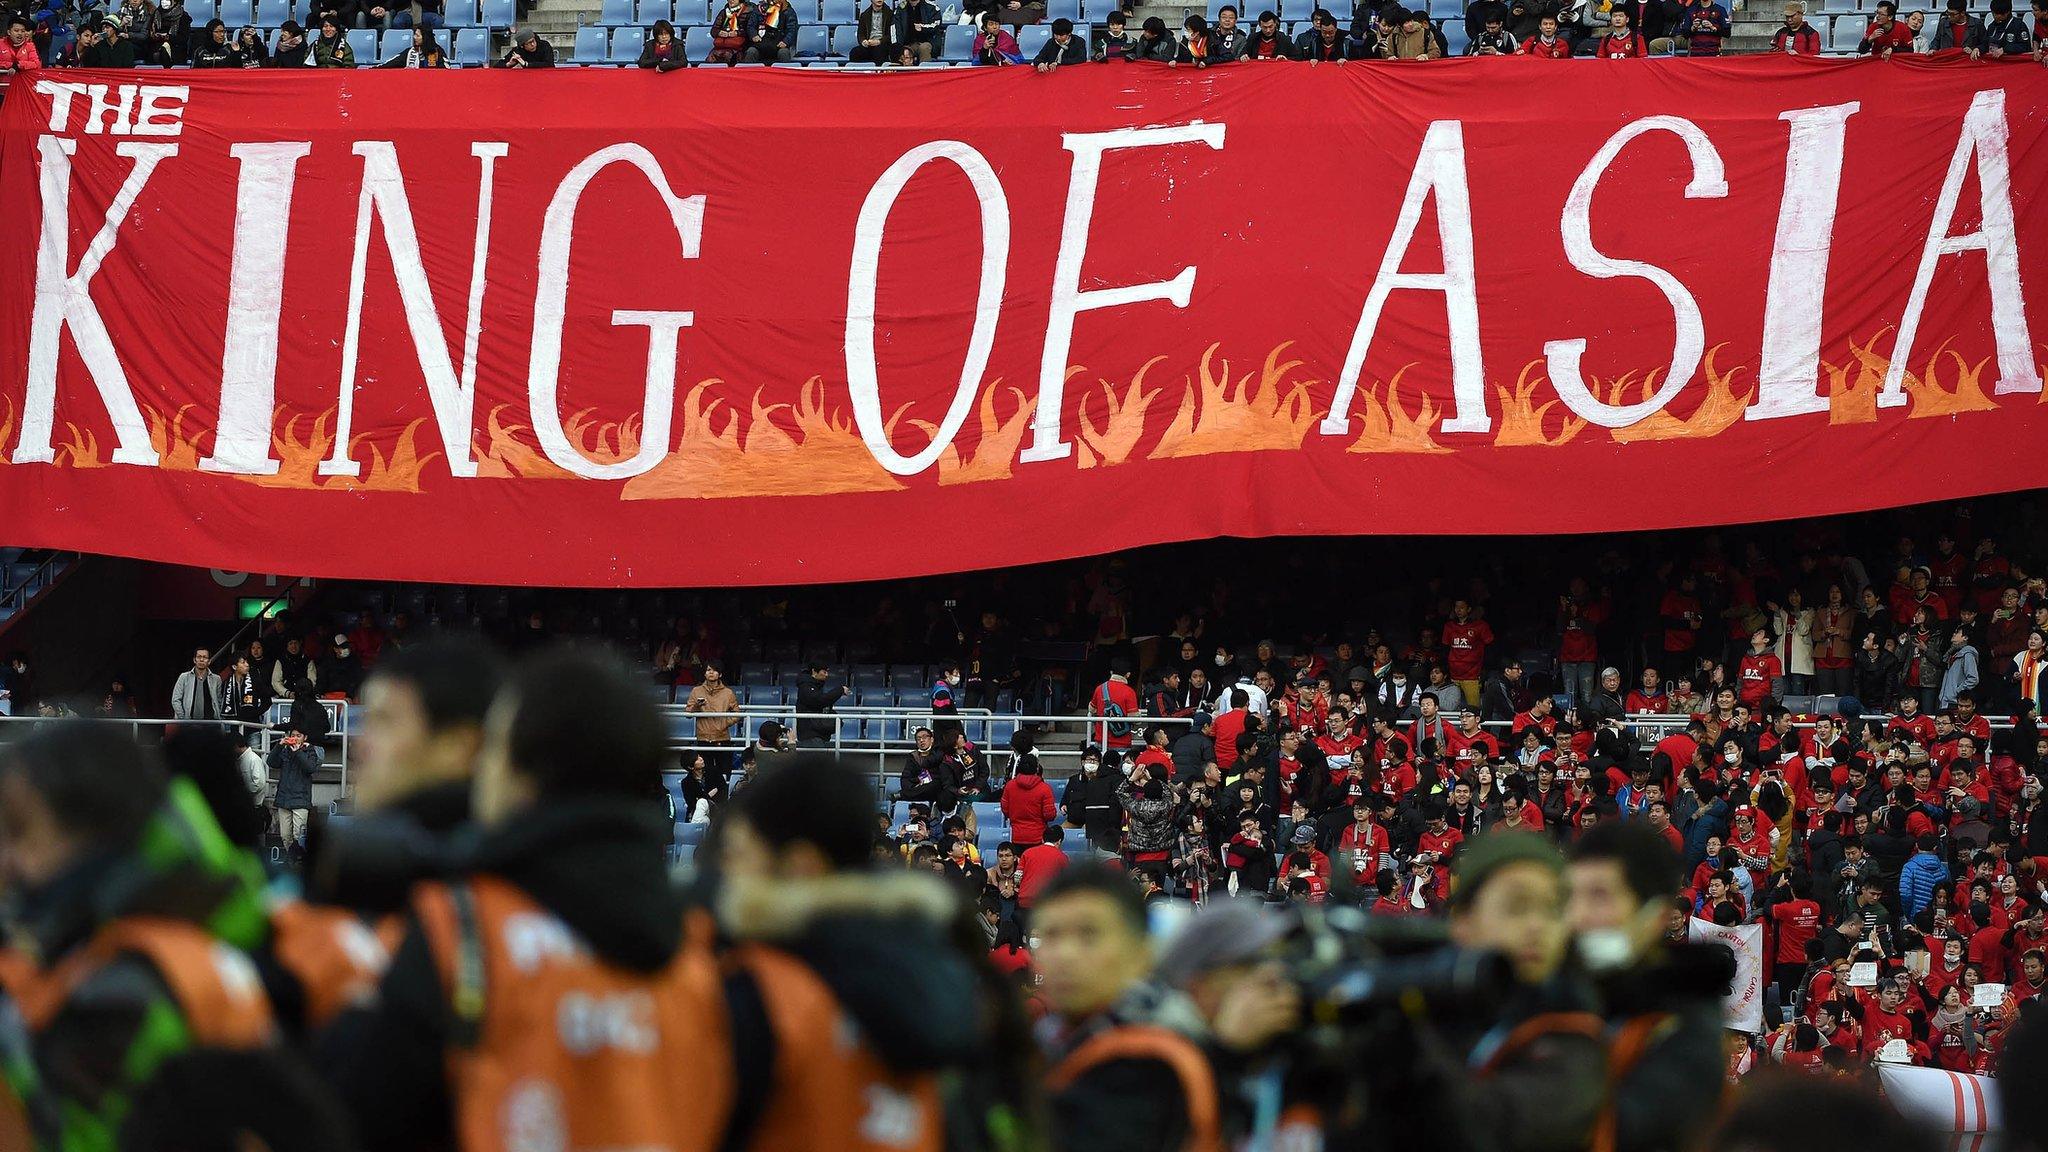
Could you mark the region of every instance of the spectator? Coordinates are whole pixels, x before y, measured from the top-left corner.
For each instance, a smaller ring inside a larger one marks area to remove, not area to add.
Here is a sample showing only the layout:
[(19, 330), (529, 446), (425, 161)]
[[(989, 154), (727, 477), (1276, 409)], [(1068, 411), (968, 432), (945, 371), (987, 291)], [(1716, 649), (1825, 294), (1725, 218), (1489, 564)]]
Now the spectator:
[[(363, 676), (363, 667), (345, 633), (335, 633), (326, 655), (317, 663), (317, 682), (324, 692), (353, 698), (360, 687)], [(429, 30), (415, 28), (413, 32), (416, 43), (422, 35), (431, 43), (433, 34)], [(402, 66), (421, 67), (437, 67), (445, 65), (410, 64)], [(421, 51), (416, 47), (410, 51)]]
[[(311, 59), (314, 66), (326, 68), (354, 68), (356, 64), (352, 48), (337, 17), (330, 15), (322, 18), (320, 25), (320, 33), (311, 46)], [(297, 643), (295, 636), (292, 642)]]
[[(445, 68), (448, 62), (433, 30), (425, 26), (412, 26), (410, 42), (406, 50), (381, 63), (379, 68)], [(337, 650), (344, 649), (348, 638), (345, 634), (337, 634)], [(361, 676), (360, 660), (351, 655), (351, 662), (356, 664), (355, 676), (358, 682)], [(329, 684), (330, 690), (348, 692), (348, 688), (336, 688)]]
[(241, 28), (236, 38), (237, 66), (244, 68), (256, 68), (268, 66), (269, 61), (269, 51), (261, 32), (252, 26)]
[(253, 674), (248, 656), (241, 656), (236, 659), (221, 691), (222, 711), (227, 719), (247, 724), (261, 723), (268, 712), (272, 697), (269, 686)]
[(30, 715), (35, 705), (33, 681), (25, 651), (18, 651), (11, 653), (5, 666), (0, 666), (0, 715)]
[[(1600, 39), (1595, 55), (1601, 59), (1624, 58), (1640, 58), (1647, 55), (1647, 46), (1643, 38), (1632, 30), (1627, 9), (1617, 6), (1609, 13), (1609, 29)], [(1696, 610), (1692, 627), (1697, 630)], [(1667, 651), (1670, 642), (1667, 634)]]
[(138, 54), (138, 61), (167, 66), (186, 64), (192, 33), (192, 19), (183, 6), (183, 0), (158, 0), (156, 7), (149, 12), (145, 30), (144, 50)]
[(1122, 60), (1129, 57), (1133, 49), (1132, 40), (1126, 29), (1124, 13), (1120, 9), (1109, 12), (1105, 25), (1094, 45), (1092, 55), (1096, 61)]
[(1277, 16), (1272, 11), (1264, 11), (1259, 14), (1254, 31), (1249, 36), (1240, 54), (1242, 60), (1292, 60), (1300, 58), (1294, 45), (1280, 29)]
[[(655, 21), (652, 33), (644, 43), (642, 52), (637, 61), (637, 67), (659, 71), (670, 71), (688, 66), (681, 41), (675, 36), (673, 26), (665, 19)], [(803, 723), (799, 721), (799, 728), (803, 728)]]
[(1336, 61), (1362, 58), (1357, 43), (1344, 34), (1344, 30), (1327, 11), (1318, 8), (1312, 17), (1310, 29), (1301, 35), (1297, 43), (1297, 58), (1317, 62)]
[[(1117, 853), (1121, 824), (1121, 809), (1116, 796), (1116, 787), (1121, 778), (1115, 773), (1103, 772), (1103, 752), (1091, 744), (1082, 750), (1080, 771), (1067, 780), (1061, 799), (1066, 826), (1082, 829), (1090, 846), (1099, 854), (1112, 857)], [(1032, 843), (1032, 839), (1019, 837), (1025, 843)]]
[(1162, 18), (1147, 17), (1127, 59), (1140, 62), (1148, 61), (1172, 63), (1177, 55), (1177, 47)]
[[(896, 8), (897, 18), (894, 40), (899, 55), (907, 48), (919, 62), (930, 61), (942, 52), (945, 32), (943, 13), (934, 0), (900, 0)], [(983, 616), (984, 636), (995, 630), (990, 626), (997, 623), (990, 613)]]
[(537, 31), (529, 27), (523, 30), (517, 37), (513, 46), (502, 60), (501, 66), (513, 68), (554, 68), (556, 61), (555, 51), (551, 43), (541, 37)]
[[(1879, 0), (1874, 16), (1857, 48), (1859, 55), (1873, 55), (1887, 59), (1895, 51), (1912, 52), (1912, 40), (1910, 31), (1903, 23), (1896, 21), (1896, 5), (1890, 0)], [(2009, 5), (2010, 0), (2002, 0)]]
[[(1518, 47), (1514, 37), (1505, 30), (1502, 15), (1489, 13), (1486, 18), (1483, 30), (1468, 43), (1467, 55), (1490, 56), (1515, 54)], [(1456, 681), (1475, 700), (1480, 682), (1476, 668), (1474, 675), (1467, 680)], [(1457, 659), (1455, 646), (1451, 646), (1447, 638), (1447, 647), (1451, 647), (1453, 661)]]
[[(288, 19), (280, 27), (277, 46), (266, 62), (268, 67), (294, 67), (311, 66), (313, 62), (312, 47), (304, 29), (296, 21)], [(263, 662), (257, 662), (257, 672), (267, 674)]]
[(177, 677), (172, 690), (172, 718), (181, 721), (213, 721), (222, 719), (221, 678), (212, 671), (210, 649), (200, 648), (194, 651), (190, 668)]
[(1971, 58), (1997, 58), (2009, 55), (2024, 55), (2032, 51), (2032, 41), (2026, 22), (2012, 13), (2011, 0), (1992, 0), (1989, 19), (1985, 21), (1979, 39), (1972, 44)]
[(2039, 712), (2048, 702), (2048, 665), (2048, 635), (2036, 628), (2028, 633), (2024, 649), (2013, 658), (2013, 677), (2019, 699)]
[(272, 805), (277, 815), (277, 836), (289, 858), (296, 863), (303, 859), (308, 821), (313, 801), (313, 777), (322, 764), (322, 755), (318, 747), (309, 742), (306, 734), (294, 727), (272, 748), (267, 762), (269, 771), (276, 779), (272, 795)]
[(849, 60), (859, 63), (881, 64), (890, 59), (898, 18), (885, 0), (869, 0), (869, 4), (859, 11), (856, 22), (856, 42), (849, 54)]
[(1724, 40), (1731, 33), (1732, 27), (1729, 14), (1716, 0), (1690, 0), (1684, 10), (1678, 25), (1678, 32), (1685, 37), (1689, 55), (1695, 56), (1719, 56)]
[(1756, 714), (1760, 714), (1766, 703), (1781, 699), (1783, 692), (1783, 667), (1774, 649), (1772, 636), (1768, 628), (1758, 628), (1751, 633), (1749, 651), (1743, 656), (1738, 668), (1739, 688), (1738, 698)]
[(1980, 678), (1978, 654), (1966, 629), (1959, 626), (1951, 632), (1949, 648), (1945, 655), (1937, 702), (1938, 707), (1945, 709), (1952, 707), (1960, 696), (1977, 688)]
[[(830, 684), (830, 672), (823, 663), (814, 661), (808, 668), (804, 679), (799, 683), (794, 707), (798, 714), (821, 714), (833, 711), (837, 703), (846, 696), (848, 689), (842, 684)], [(828, 719), (799, 719), (794, 723), (798, 743), (809, 746), (824, 746), (832, 743), (835, 735), (835, 721)]]
[(238, 49), (230, 41), (226, 25), (218, 18), (207, 21), (198, 43), (191, 53), (191, 67), (198, 68), (241, 67)]
[(1204, 68), (1216, 61), (1215, 45), (1205, 19), (1200, 14), (1191, 14), (1184, 20), (1184, 32), (1177, 45), (1173, 63), (1190, 65), (1197, 68)]
[(1087, 61), (1086, 45), (1074, 35), (1072, 22), (1064, 17), (1054, 20), (1051, 27), (1052, 35), (1040, 49), (1032, 62), (1038, 72), (1049, 72), (1064, 64), (1077, 64)]
[(1235, 6), (1226, 4), (1218, 10), (1217, 25), (1211, 30), (1212, 62), (1229, 62), (1237, 60), (1242, 54), (1249, 38), (1246, 29), (1239, 21), (1239, 11)]
[(1033, 907), (1038, 893), (1056, 876), (1067, 867), (1068, 857), (1060, 846), (1065, 834), (1059, 824), (1048, 824), (1045, 829), (1043, 842), (1026, 849), (1020, 856), (1018, 866), (1019, 879), (1016, 898), (1019, 908), (1028, 911)]
[(749, 62), (769, 64), (791, 60), (799, 25), (799, 18), (789, 0), (762, 0), (746, 56)]
[(686, 700), (685, 711), (699, 715), (695, 723), (694, 740), (696, 744), (712, 746), (706, 751), (706, 758), (711, 768), (721, 776), (729, 775), (732, 765), (732, 753), (729, 747), (730, 737), (737, 720), (730, 714), (738, 712), (738, 697), (723, 681), (721, 668), (715, 663), (707, 663), (704, 669), (702, 681), (693, 688)]
[[(1925, 53), (1931, 51), (1932, 32), (1926, 28), (1926, 12), (1917, 9), (1908, 13), (1904, 21), (1911, 35), (1911, 51), (1917, 54)], [(1954, 604), (1955, 590), (1950, 588), (1946, 597), (1950, 602), (1950, 614), (1954, 615), (1956, 609)]]
[(706, 63), (731, 65), (740, 63), (755, 35), (760, 19), (760, 13), (749, 0), (727, 0), (727, 4), (714, 15), (710, 30), (712, 48), (707, 57)]
[(1918, 838), (1915, 853), (1901, 869), (1899, 879), (1899, 895), (1904, 920), (1915, 918), (1932, 900), (1936, 887), (1949, 881), (1949, 870), (1938, 854), (1940, 841), (1934, 834), (1926, 834)]
[(360, 29), (369, 29), (381, 32), (396, 27), (409, 26), (412, 22), (409, 3), (403, 10), (385, 0), (356, 0), (353, 25)]
[(1163, 866), (1168, 862), (1176, 834), (1174, 805), (1165, 781), (1153, 774), (1146, 764), (1137, 764), (1129, 777), (1117, 785), (1116, 796), (1128, 815), (1126, 862), (1129, 867)]
[(1541, 34), (1542, 21), (1545, 16), (1551, 17), (1555, 29), (1559, 6), (1557, 0), (1506, 0), (1508, 18), (1507, 29), (1524, 47), (1525, 54), (1555, 57), (1550, 50), (1534, 54), (1526, 50), (1527, 43)]
[(1001, 810), (1009, 821), (1014, 837), (1026, 843), (1043, 842), (1045, 826), (1058, 820), (1058, 810), (1051, 787), (1043, 780), (1036, 756), (1020, 757), (1016, 773), (1004, 786), (1000, 803)]

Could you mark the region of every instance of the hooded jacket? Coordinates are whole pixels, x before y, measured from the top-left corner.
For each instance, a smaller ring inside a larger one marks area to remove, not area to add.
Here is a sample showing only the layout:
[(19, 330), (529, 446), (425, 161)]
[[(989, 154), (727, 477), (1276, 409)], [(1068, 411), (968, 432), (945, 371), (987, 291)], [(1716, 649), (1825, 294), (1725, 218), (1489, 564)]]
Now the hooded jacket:
[(1026, 845), (1043, 843), (1047, 824), (1058, 821), (1058, 811), (1051, 788), (1039, 774), (1031, 773), (1014, 776), (1004, 787), (1000, 805), (1002, 811), (1011, 823), (1014, 841)]
[[(1132, 786), (1126, 778), (1117, 785), (1116, 794), (1119, 802), (1129, 814), (1129, 829), (1128, 846), (1133, 853), (1153, 853), (1170, 851), (1175, 839), (1174, 804), (1170, 798), (1150, 798)], [(1163, 787), (1163, 781), (1154, 781)]]

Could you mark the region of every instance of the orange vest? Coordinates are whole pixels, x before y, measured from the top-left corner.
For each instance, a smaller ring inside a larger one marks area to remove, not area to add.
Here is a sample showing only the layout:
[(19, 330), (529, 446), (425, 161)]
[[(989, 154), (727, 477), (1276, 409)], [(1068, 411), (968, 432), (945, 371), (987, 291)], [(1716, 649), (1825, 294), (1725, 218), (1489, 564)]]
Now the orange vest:
[(1223, 1152), (1225, 1147), (1221, 1127), (1219, 1096), (1212, 1065), (1196, 1045), (1180, 1034), (1158, 1026), (1128, 1026), (1108, 1029), (1084, 1041), (1049, 1072), (1045, 1085), (1048, 1092), (1062, 1092), (1088, 1071), (1103, 1064), (1129, 1060), (1153, 1060), (1167, 1065), (1177, 1075), (1186, 1104), (1189, 1131), (1181, 1152)]
[(420, 888), (413, 903), (463, 1035), (449, 1048), (447, 1069), (457, 1143), (466, 1152), (542, 1147), (709, 1152), (718, 1146), (732, 1108), (734, 1078), (720, 976), (703, 923), (692, 917), (681, 949), (667, 968), (651, 974), (620, 969), (596, 957), (566, 924), (505, 881), (481, 875), (456, 885), (434, 884)]
[(276, 1037), (273, 1015), (258, 972), (248, 957), (190, 922), (154, 917), (128, 917), (109, 922), (84, 946), (74, 951), (20, 995), (23, 1014), (32, 1031), (40, 1031), (53, 1021), (78, 987), (116, 958), (130, 954), (146, 959), (164, 982), (196, 1046), (247, 1050), (269, 1046)]
[(375, 929), (347, 910), (288, 900), (270, 911), (271, 951), (278, 963), (298, 980), (304, 995), (304, 1025), (309, 1033), (327, 1025), (346, 1008), (366, 1002), (375, 991), (390, 958), (390, 950)]
[(757, 985), (775, 1042), (772, 1086), (762, 1115), (747, 1147), (762, 1152), (808, 1149), (854, 1152), (938, 1152), (944, 1145), (943, 1115), (935, 1076), (927, 1074), (903, 1075), (890, 1070), (860, 1037), (833, 993), (806, 964), (773, 948), (751, 944), (736, 948), (732, 959)]

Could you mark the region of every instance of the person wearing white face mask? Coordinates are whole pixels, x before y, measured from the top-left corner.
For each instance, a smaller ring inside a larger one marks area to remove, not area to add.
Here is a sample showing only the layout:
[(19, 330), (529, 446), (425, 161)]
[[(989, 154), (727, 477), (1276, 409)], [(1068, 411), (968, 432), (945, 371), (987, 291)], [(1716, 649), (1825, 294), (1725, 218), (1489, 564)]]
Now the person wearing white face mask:
[(1090, 845), (1098, 852), (1114, 853), (1118, 845), (1120, 809), (1116, 799), (1116, 785), (1123, 779), (1122, 774), (1103, 771), (1103, 751), (1093, 744), (1083, 749), (1080, 772), (1066, 780), (1061, 794), (1060, 809), (1066, 827), (1082, 829)]
[(1595, 980), (1616, 1063), (1609, 1071), (1612, 1147), (1621, 1150), (1684, 1147), (1709, 1124), (1718, 1104), (1722, 1075), (1723, 999), (1735, 974), (1735, 959), (1725, 946), (1666, 940), (1667, 915), (1681, 882), (1679, 858), (1664, 839), (1638, 821), (1603, 821), (1588, 831), (1571, 847), (1568, 866), (1569, 894), (1566, 915), (1581, 963)]

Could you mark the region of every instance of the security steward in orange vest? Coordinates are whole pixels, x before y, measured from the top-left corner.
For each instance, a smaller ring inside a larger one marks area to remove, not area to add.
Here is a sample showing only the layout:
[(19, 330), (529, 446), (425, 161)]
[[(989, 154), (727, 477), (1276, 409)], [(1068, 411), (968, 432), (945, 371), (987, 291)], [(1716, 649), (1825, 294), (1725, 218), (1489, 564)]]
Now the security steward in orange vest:
[(640, 679), (588, 652), (545, 651), (524, 662), (491, 709), (473, 803), (479, 836), (459, 874), (416, 888), (405, 933), (373, 1006), (344, 1013), (322, 1044), (319, 1059), (357, 1122), (364, 1146), (381, 1150), (666, 1149), (672, 1152), (711, 1152), (724, 1130), (733, 1097), (733, 1061), (708, 915), (693, 912), (668, 876), (664, 855), (672, 834), (665, 805), (655, 802), (666, 730)]
[(1028, 1029), (1014, 994), (986, 960), (987, 937), (967, 919), (959, 894), (934, 874), (872, 869), (874, 791), (867, 777), (822, 755), (802, 754), (765, 768), (730, 801), (716, 836), (717, 906), (727, 949), (727, 999), (734, 1023), (735, 1062), (741, 1068), (739, 1102), (724, 1148), (762, 1152), (809, 1149), (855, 1152), (930, 1152), (959, 1147), (1039, 1147)]
[(159, 761), (118, 727), (82, 722), (53, 724), (0, 754), (0, 855), (23, 935), (15, 943), (31, 953), (38, 969), (18, 993), (42, 1090), (58, 1105), (62, 1128), (55, 1141), (68, 1152), (111, 1152), (128, 1105), (166, 1061), (194, 1048), (250, 1049), (268, 1046), (277, 1033), (261, 977), (242, 949), (260, 941), (267, 928), (261, 897), (245, 869), (254, 862), (232, 849), (189, 781), (169, 781)]

